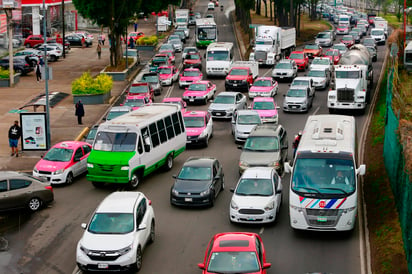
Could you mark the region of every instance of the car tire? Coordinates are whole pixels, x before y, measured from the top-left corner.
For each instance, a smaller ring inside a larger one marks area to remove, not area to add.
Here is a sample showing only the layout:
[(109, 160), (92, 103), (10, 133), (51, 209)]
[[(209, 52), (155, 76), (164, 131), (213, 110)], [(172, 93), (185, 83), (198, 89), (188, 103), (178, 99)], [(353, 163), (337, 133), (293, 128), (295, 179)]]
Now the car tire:
[(224, 175), (223, 177), (222, 175), (222, 181), (221, 190), (219, 191), (224, 191), (225, 187)]
[(215, 192), (212, 190), (210, 194), (211, 197), (210, 198), (209, 206), (212, 207), (214, 206), (215, 198)]
[(18, 68), (14, 69), (15, 73), (20, 73), (22, 76), (24, 74), (22, 69)]
[(50, 61), (52, 62), (56, 62), (58, 60), (57, 56), (53, 55), (50, 56)]
[(141, 180), (141, 174), (138, 172), (134, 172), (136, 173), (133, 173), (132, 177), (129, 182), (128, 184), (128, 188), (131, 189), (136, 189), (139, 184)]
[(92, 185), (96, 188), (101, 188), (104, 184), (105, 183), (101, 182), (92, 181)]
[(204, 143), (205, 147), (208, 147), (209, 140), (209, 136), (207, 136)]
[(73, 175), (71, 172), (69, 172), (66, 178), (66, 183), (67, 185), (71, 185), (73, 182), (73, 178), (74, 180)]
[(164, 170), (167, 171), (171, 170), (173, 167), (173, 154), (171, 153), (169, 154), (168, 155), (164, 166)]
[(40, 209), (40, 208), (42, 204), (42, 202), (40, 198), (34, 197), (30, 199), (28, 203), (28, 207), (30, 211), (34, 212)]
[(139, 272), (142, 266), (142, 251), (140, 245), (137, 249), (136, 254), (136, 261), (134, 265), (134, 270), (137, 272)]
[(32, 46), (28, 43), (26, 44), (25, 45), (26, 48), (30, 48)]
[(149, 244), (153, 243), (155, 240), (155, 221), (153, 220), (152, 219), (150, 229), (150, 233), (148, 241)]

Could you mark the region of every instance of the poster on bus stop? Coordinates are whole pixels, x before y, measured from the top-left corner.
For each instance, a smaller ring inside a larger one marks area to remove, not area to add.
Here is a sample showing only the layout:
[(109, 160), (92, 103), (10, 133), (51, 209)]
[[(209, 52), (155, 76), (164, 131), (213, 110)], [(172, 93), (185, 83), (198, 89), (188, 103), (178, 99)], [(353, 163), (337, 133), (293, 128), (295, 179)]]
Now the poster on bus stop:
[(34, 150), (47, 150), (47, 142), (46, 113), (20, 113), (20, 118), (22, 133), (21, 142), (23, 151)]

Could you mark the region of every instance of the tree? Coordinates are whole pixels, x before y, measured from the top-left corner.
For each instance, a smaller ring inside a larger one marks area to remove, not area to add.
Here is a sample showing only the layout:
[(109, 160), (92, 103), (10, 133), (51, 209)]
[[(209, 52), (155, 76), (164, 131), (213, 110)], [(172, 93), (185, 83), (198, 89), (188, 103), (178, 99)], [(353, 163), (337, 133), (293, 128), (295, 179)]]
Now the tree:
[(141, 0), (104, 0), (106, 1), (98, 0), (73, 0), (73, 3), (79, 13), (85, 18), (89, 19), (94, 23), (101, 26), (109, 28), (110, 54), (110, 66), (117, 66), (122, 57), (121, 36), (125, 33), (131, 17), (140, 10)]

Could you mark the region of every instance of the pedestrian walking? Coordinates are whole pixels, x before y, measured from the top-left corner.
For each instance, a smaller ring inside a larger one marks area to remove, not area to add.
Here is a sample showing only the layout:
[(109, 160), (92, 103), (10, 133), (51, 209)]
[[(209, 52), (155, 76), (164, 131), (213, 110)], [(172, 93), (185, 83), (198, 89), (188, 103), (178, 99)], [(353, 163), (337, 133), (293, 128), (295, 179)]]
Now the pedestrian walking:
[(83, 35), (81, 40), (82, 48), (82, 49), (85, 48), (85, 44), (86, 42), (84, 37)]
[(18, 140), (20, 139), (21, 135), (21, 129), (19, 125), (19, 122), (16, 120), (13, 125), (9, 128), (8, 136), (9, 140), (9, 145), (11, 148), (11, 156), (17, 155), (15, 156), (18, 157)]
[(41, 68), (40, 63), (39, 61), (36, 65), (36, 68), (35, 69), (37, 82), (41, 81), (42, 79), (41, 72)]
[(129, 47), (132, 49), (134, 49), (134, 40), (131, 36), (129, 39)]
[(137, 32), (138, 22), (137, 18), (134, 23), (134, 32)]
[(102, 34), (99, 34), (98, 37), (98, 45), (102, 44), (103, 43), (102, 40)]
[(293, 145), (293, 158), (295, 158), (295, 155), (299, 144), (302, 136), (302, 131), (299, 131), (298, 135), (296, 135), (294, 141), (292, 145)]
[(101, 59), (101, 47), (99, 43), (97, 46), (96, 52), (97, 50), (98, 59)]
[(83, 103), (82, 103), (80, 99), (76, 104), (75, 107), (75, 115), (77, 116), (78, 124), (81, 125), (82, 123), (82, 118), (85, 114)]
[(42, 56), (41, 58), (40, 56), (39, 63), (41, 67), (45, 64)]

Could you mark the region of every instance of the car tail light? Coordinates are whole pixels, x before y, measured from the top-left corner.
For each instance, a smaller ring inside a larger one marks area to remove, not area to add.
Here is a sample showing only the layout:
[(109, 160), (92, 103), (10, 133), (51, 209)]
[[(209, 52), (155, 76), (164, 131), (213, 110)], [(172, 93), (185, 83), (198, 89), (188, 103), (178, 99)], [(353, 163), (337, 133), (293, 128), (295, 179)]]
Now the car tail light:
[(51, 191), (52, 193), (53, 191), (53, 190), (52, 186), (45, 186), (45, 189), (47, 189)]
[(149, 205), (152, 205), (152, 201), (150, 199), (149, 201)]

